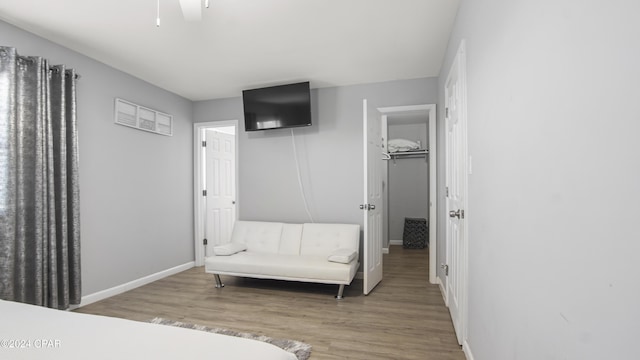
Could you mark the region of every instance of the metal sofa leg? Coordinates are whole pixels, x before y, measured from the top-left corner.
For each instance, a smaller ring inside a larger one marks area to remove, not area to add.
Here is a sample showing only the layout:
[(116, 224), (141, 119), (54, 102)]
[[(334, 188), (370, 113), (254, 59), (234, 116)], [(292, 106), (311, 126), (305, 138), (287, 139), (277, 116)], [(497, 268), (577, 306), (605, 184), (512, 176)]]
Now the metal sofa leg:
[(338, 295), (335, 298), (338, 300), (342, 300), (343, 298), (343, 293), (345, 285), (344, 284), (340, 284), (339, 287)]
[(215, 287), (217, 288), (221, 288), (225, 286), (221, 281), (220, 276), (218, 274), (214, 274), (214, 276), (216, 283)]

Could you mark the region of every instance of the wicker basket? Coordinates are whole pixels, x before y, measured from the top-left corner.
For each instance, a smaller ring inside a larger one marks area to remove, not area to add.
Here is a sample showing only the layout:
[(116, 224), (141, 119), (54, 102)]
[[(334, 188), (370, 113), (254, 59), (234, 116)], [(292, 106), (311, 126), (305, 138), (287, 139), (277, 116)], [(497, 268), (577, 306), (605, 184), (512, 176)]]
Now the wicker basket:
[(404, 224), (403, 239), (403, 247), (411, 249), (422, 249), (426, 247), (428, 230), (427, 223), (426, 219), (422, 218), (405, 218)]

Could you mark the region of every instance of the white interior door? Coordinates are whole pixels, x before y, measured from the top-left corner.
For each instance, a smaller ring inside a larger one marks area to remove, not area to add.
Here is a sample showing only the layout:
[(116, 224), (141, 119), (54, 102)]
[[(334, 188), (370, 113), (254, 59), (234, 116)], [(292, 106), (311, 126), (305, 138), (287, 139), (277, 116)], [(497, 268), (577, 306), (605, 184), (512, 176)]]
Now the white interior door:
[(381, 119), (377, 111), (368, 107), (366, 98), (363, 102), (364, 164), (364, 202), (361, 207), (364, 211), (364, 231), (363, 260), (364, 274), (363, 291), (365, 295), (369, 294), (382, 279), (383, 272), (382, 249), (382, 205), (382, 162), (381, 158), (382, 150)]
[(206, 201), (205, 234), (207, 241), (207, 247), (205, 256), (212, 254), (212, 247), (229, 242), (233, 225), (236, 219), (236, 181), (235, 176), (236, 156), (235, 135), (221, 132), (214, 129), (207, 129), (206, 134), (206, 170), (205, 174), (206, 184)]
[(447, 218), (446, 241), (447, 265), (446, 269), (447, 303), (450, 311), (458, 342), (462, 343), (464, 325), (464, 303), (466, 287), (466, 238), (465, 215), (464, 211), (466, 202), (466, 156), (466, 121), (464, 72), (462, 54), (459, 52), (455, 59), (445, 84), (445, 117), (447, 133), (446, 154)]

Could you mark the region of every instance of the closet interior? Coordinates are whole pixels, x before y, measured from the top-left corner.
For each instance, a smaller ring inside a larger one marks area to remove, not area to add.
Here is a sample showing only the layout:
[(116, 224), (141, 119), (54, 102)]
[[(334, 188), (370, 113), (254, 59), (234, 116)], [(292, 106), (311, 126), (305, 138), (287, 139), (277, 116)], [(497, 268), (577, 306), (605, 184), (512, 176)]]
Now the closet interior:
[[(429, 211), (429, 149), (428, 114), (413, 114), (411, 115), (389, 115), (383, 123), (383, 161), (383, 180), (384, 178), (383, 195), (385, 204), (384, 225), (383, 231), (385, 238), (382, 242), (388, 245), (403, 245), (403, 236), (405, 232), (405, 219), (425, 219), (428, 227)], [(424, 245), (427, 246), (428, 230)]]

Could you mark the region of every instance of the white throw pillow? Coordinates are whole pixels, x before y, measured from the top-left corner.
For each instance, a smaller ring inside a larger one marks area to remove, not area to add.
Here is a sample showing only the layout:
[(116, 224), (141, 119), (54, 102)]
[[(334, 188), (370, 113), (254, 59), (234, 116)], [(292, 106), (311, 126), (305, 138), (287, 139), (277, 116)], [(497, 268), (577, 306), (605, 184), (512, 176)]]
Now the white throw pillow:
[(213, 251), (216, 256), (227, 256), (235, 254), (239, 252), (247, 250), (247, 248), (246, 244), (240, 243), (227, 243), (229, 244), (220, 245), (213, 248)]
[(340, 248), (332, 252), (332, 254), (328, 257), (328, 261), (333, 262), (348, 264), (356, 258), (357, 254), (356, 250), (344, 248)]

